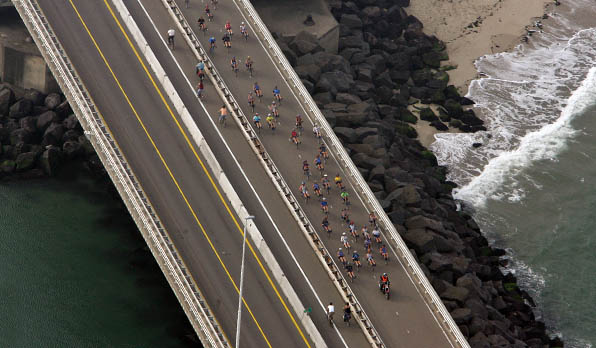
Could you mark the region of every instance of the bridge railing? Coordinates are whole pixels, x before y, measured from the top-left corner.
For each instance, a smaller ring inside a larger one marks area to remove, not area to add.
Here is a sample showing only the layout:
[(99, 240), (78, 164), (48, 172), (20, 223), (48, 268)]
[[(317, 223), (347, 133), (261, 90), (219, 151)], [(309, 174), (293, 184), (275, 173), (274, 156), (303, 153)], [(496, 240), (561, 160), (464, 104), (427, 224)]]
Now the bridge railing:
[(363, 331), (367, 339), (373, 347), (385, 347), (381, 338), (351, 289), (336, 263), (333, 256), (323, 244), (316, 230), (313, 226), (269, 155), (252, 126), (209, 57), (184, 16), (174, 0), (162, 0), (167, 9), (173, 17), (184, 37), (198, 59), (205, 63), (207, 75), (222, 99), (231, 112), (233, 117), (253, 151), (257, 156), (268, 175), (314, 251), (318, 259), (324, 267), (343, 300), (351, 305), (356, 320)]
[(182, 306), (204, 346), (216, 348), (231, 347), (216, 321), (201, 292), (196, 285), (162, 224), (154, 211), (150, 202), (89, 95), (46, 18), (35, 0), (12, 0), (49, 67), (78, 118), (88, 138), (107, 171), (165, 276)]
[(360, 173), (345, 150), (342, 144), (297, 75), (249, 0), (233, 0), (236, 5), (261, 41), (266, 49), (268, 54), (298, 99), (303, 105), (308, 117), (323, 130), (325, 143), (336, 156), (342, 169), (349, 175), (349, 179), (369, 211), (374, 211), (378, 217), (383, 231), (391, 237), (392, 244), (396, 247), (400, 261), (407, 271), (409, 277), (416, 286), (450, 340), (457, 347), (468, 348), (469, 344), (455, 323), (439, 297), (424, 274), (401, 237)]

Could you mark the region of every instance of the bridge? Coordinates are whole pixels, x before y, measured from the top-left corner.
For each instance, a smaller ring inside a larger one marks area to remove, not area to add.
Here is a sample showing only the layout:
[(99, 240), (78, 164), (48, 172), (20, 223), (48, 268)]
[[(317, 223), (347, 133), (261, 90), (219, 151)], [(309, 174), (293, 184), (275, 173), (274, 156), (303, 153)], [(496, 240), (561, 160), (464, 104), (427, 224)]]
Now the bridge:
[[(198, 335), (205, 347), (231, 347), (235, 339), (237, 302), (244, 230), (248, 235), (240, 345), (251, 347), (367, 347), (465, 347), (469, 346), (376, 199), (248, 0), (220, 1), (206, 33), (199, 32), (195, 22), (205, 6), (192, 0), (188, 8), (173, 1), (108, 0), (96, 1), (13, 0), (14, 3), (92, 143)], [(339, 172), (350, 196), (349, 214), (359, 227), (368, 224), (368, 212), (375, 212), (390, 259), (384, 262), (373, 244), (377, 267), (367, 266), (362, 240), (349, 236), (352, 247), (360, 252), (363, 265), (352, 282), (336, 257), (341, 234), (349, 229), (339, 216), (344, 204), (335, 186), (326, 194), (329, 207), (330, 236), (320, 227), (323, 214), (311, 186), (325, 172), (332, 179)], [(265, 116), (274, 86), (278, 86), (284, 96), (275, 130), (255, 130), (246, 97), (256, 80), (266, 96), (256, 102), (256, 111)], [(320, 143), (307, 129), (318, 123), (331, 156), (320, 174), (312, 164)], [(226, 19), (230, 20), (236, 32), (241, 21), (247, 22), (250, 36), (246, 42), (236, 33), (228, 51), (220, 41)], [(202, 99), (195, 95), (195, 65), (200, 58), (206, 63), (207, 78)], [(242, 69), (237, 75), (229, 66), (230, 56), (254, 58), (254, 77)], [(288, 141), (296, 113), (304, 116), (305, 130), (299, 147)], [(391, 276), (392, 294), (389, 301), (379, 293), (377, 279), (383, 271)], [(341, 323), (341, 308), (348, 302), (354, 317), (351, 327)], [(324, 311), (329, 302), (335, 303), (338, 313), (334, 325), (329, 325)], [(230, 112), (225, 128), (218, 124), (218, 111), (223, 103)], [(168, 29), (176, 29), (175, 49), (169, 49), (164, 37)], [(312, 195), (309, 201), (302, 199), (297, 189), (306, 180)], [(218, 38), (218, 47), (213, 51), (205, 50), (209, 35)], [(313, 176), (303, 176), (302, 160), (310, 162)]]

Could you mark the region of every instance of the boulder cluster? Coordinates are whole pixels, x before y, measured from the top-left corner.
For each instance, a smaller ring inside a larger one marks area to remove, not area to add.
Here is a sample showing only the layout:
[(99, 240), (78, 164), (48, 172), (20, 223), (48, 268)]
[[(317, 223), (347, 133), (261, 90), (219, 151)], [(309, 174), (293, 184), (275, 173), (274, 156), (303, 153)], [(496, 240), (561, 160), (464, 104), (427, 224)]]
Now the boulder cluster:
[(459, 94), (455, 87), (448, 84), (449, 77), (440, 63), (447, 58), (444, 42), (423, 33), (422, 24), (415, 17), (407, 15), (403, 8), (409, 5), (409, 0), (328, 0), (332, 12), (340, 24), (339, 55), (326, 52), (314, 36), (303, 31), (292, 38), (273, 33), (282, 50), (324, 114), (420, 265), (472, 347), (563, 347), (559, 338), (550, 339), (543, 322), (536, 320), (532, 309), (534, 302), (526, 292), (518, 287), (515, 276), (502, 270), (507, 261), (504, 250), (492, 248), (471, 216), (457, 207), (452, 195), (453, 183), (446, 181), (446, 168), (439, 166), (434, 155), (416, 140), (416, 130), (409, 125), (419, 120), (407, 107), (415, 102), (438, 105), (438, 116), (430, 107), (420, 109), (419, 116), (441, 131), (453, 127), (470, 132), (484, 130), (483, 121), (461, 106), (474, 103)]
[(56, 93), (44, 94), (34, 89), (22, 90), (0, 83), (0, 177), (38, 177), (48, 175), (55, 175), (60, 166), (66, 161), (76, 159), (83, 159), (100, 167), (101, 163), (88, 139), (83, 135), (83, 131), (64, 96)]

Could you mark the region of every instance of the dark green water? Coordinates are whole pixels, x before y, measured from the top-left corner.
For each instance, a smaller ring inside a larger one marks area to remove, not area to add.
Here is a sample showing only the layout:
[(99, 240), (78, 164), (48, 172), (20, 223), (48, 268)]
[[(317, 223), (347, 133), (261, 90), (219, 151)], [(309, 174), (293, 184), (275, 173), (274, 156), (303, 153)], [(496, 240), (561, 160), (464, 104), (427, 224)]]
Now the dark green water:
[(179, 305), (131, 220), (121, 209), (120, 202), (89, 178), (67, 179), (50, 179), (0, 184), (0, 347), (186, 347), (190, 344), (183, 336), (192, 330)]
[(489, 200), (486, 205), (478, 210), (476, 217), (483, 228), (501, 246), (509, 248), (514, 257), (512, 266), (525, 288), (531, 291), (546, 322), (557, 332), (561, 333), (568, 347), (591, 347), (596, 344), (596, 108), (592, 107), (574, 119), (572, 125), (579, 133), (567, 142), (567, 147), (554, 158), (534, 163), (520, 175), (510, 180), (517, 180), (517, 187), (526, 193), (521, 201)]

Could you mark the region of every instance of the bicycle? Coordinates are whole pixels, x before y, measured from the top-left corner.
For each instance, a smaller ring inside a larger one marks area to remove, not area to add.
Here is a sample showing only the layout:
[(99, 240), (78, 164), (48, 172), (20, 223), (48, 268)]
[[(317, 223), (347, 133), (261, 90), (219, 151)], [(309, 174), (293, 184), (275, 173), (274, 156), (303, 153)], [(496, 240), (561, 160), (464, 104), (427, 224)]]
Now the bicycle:
[(254, 113), (255, 109), (255, 104), (254, 97), (252, 93), (253, 92), (249, 92), (248, 99), (248, 103), (251, 108), (253, 113)]
[(308, 181), (310, 177), (311, 173), (310, 174), (310, 169), (307, 161), (304, 161), (303, 164), (303, 172), (306, 177), (307, 182)]
[(326, 190), (327, 195), (329, 195), (331, 187), (330, 186), (330, 185), (327, 174), (324, 174), (322, 180), (321, 180), (323, 188)]
[(290, 140), (295, 144), (297, 149), (298, 149), (299, 145), (301, 142), (297, 134), (296, 130), (293, 130), (291, 134), (291, 136)]
[(261, 128), (262, 128), (261, 119), (257, 112), (253, 118), (253, 122), (256, 128), (258, 133), (260, 134)]
[(303, 121), (301, 116), (299, 113), (296, 117), (296, 121), (295, 123), (297, 131), (298, 129), (298, 133), (301, 137), (303, 131), (303, 127), (302, 125)]
[(329, 211), (328, 210), (328, 202), (327, 202), (325, 197), (323, 197), (321, 203), (320, 203), (323, 213), (327, 216)]
[(261, 102), (262, 94), (262, 92), (257, 82), (255, 82), (253, 86), (253, 90), (255, 94), (259, 99), (259, 102)]
[(231, 61), (231, 68), (233, 72), (234, 72), (236, 77), (238, 76), (238, 63), (234, 56)]
[(273, 91), (273, 96), (276, 101), (281, 105), (282, 98), (280, 92), (280, 91), (276, 85)]
[(167, 39), (168, 45), (173, 51), (175, 47), (174, 42), (175, 33), (174, 29), (169, 29), (167, 32), (168, 37)]

